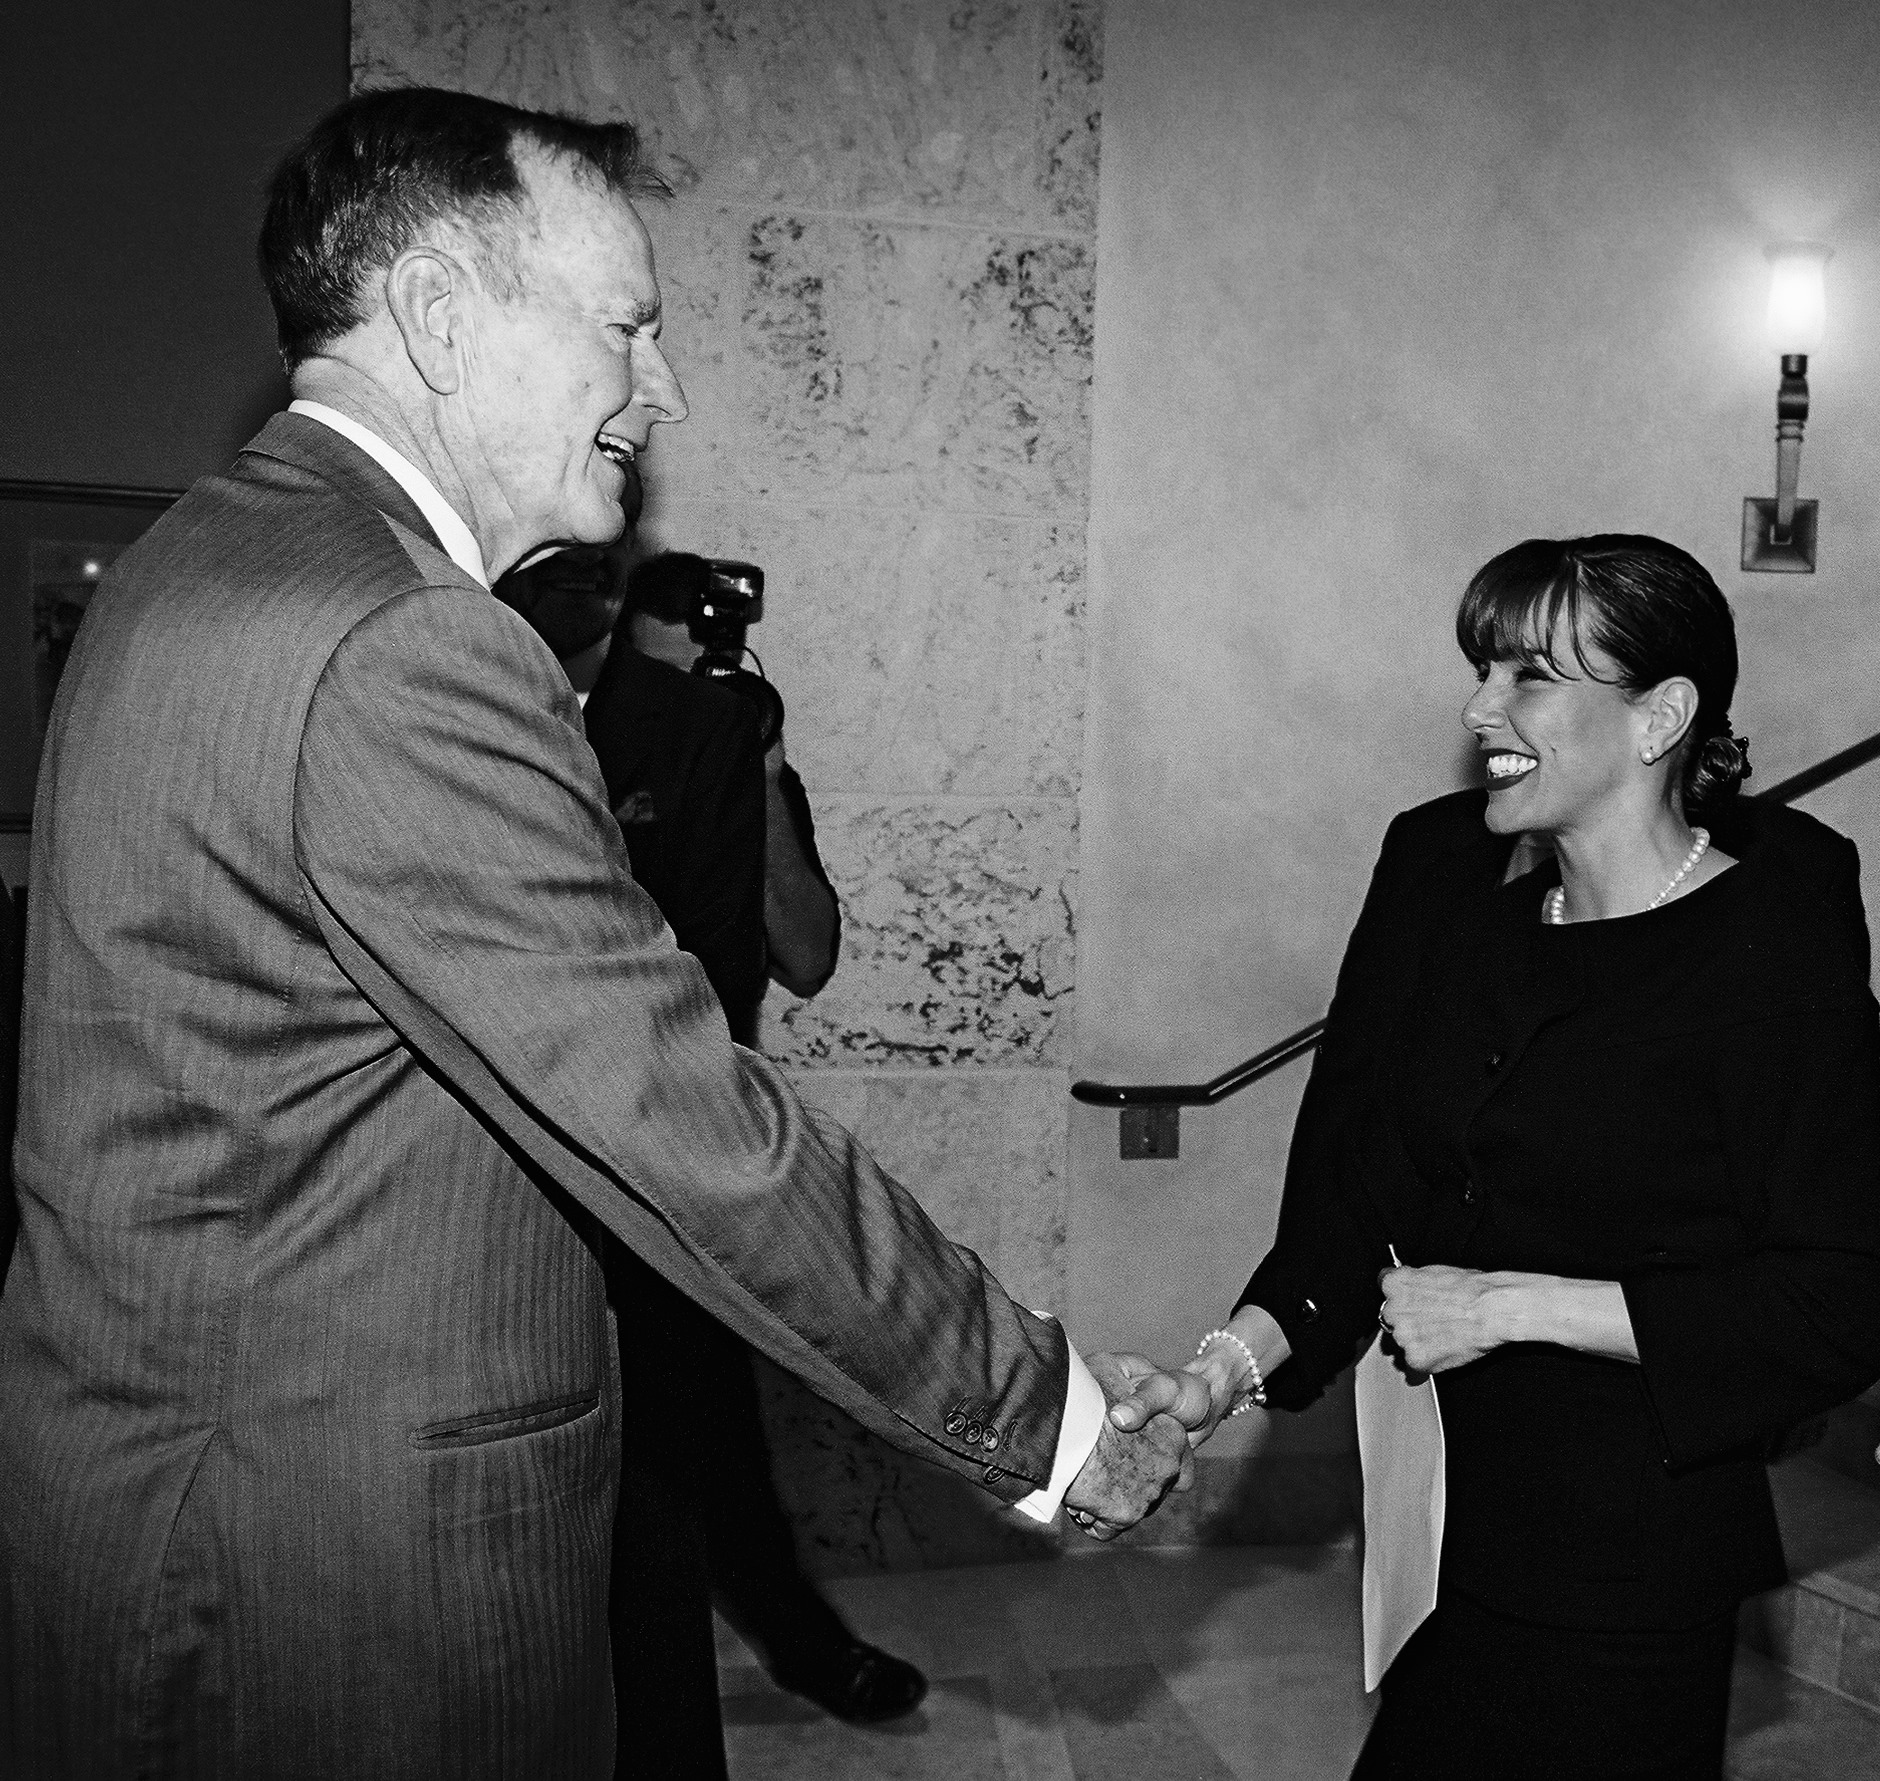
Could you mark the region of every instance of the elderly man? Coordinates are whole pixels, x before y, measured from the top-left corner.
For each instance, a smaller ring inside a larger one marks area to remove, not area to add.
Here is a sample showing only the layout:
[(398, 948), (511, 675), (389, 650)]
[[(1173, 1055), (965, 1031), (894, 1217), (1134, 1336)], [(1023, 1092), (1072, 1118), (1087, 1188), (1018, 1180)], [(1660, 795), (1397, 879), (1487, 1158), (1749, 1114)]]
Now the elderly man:
[(633, 885), (568, 681), (541, 641), (486, 582), (544, 544), (606, 541), (619, 529), (623, 468), (686, 406), (657, 343), (660, 309), (631, 130), (530, 114), (457, 95), (412, 91), (360, 96), (324, 122), (276, 175), (261, 253), (296, 399), (223, 474), (200, 483), (114, 567), (77, 641), (50, 725), (36, 816), (17, 1167), (22, 1233), (0, 1309), (0, 1768), (23, 1776), (601, 1775), (612, 1761), (606, 1565), (620, 1443), (674, 1452), (714, 1406), (671, 1370), (620, 1376), (595, 1246), (605, 1228), (748, 1340), (888, 1438), (1036, 1513), (1068, 1501), (1102, 1532), (1138, 1519), (1179, 1474), (1195, 1392), (1139, 1362), (1075, 1358), (1058, 1326), (1019, 1307), (838, 1129), (806, 1113), (773, 1069), (729, 1042), (704, 980)]

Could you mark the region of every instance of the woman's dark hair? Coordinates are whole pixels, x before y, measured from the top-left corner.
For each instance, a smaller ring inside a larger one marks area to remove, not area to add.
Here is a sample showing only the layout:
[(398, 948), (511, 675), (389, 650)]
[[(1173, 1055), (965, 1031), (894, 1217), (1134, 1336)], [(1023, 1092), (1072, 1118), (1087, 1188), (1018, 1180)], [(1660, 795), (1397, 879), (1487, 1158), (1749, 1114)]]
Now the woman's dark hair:
[[(1685, 809), (1715, 808), (1732, 798), (1749, 772), (1747, 744), (1730, 733), (1729, 710), (1739, 668), (1734, 623), (1728, 603), (1707, 570), (1686, 551), (1650, 536), (1611, 534), (1564, 540), (1530, 539), (1495, 557), (1473, 576), (1458, 609), (1455, 635), (1464, 654), (1479, 670), (1494, 662), (1514, 661), (1562, 672), (1551, 648), (1562, 619), (1581, 673), (1638, 695), (1674, 676), (1691, 680), (1699, 697), (1698, 713), (1683, 743), (1682, 790)], [(1589, 647), (1599, 649), (1618, 670), (1617, 678), (1596, 674), (1586, 656)]]
[(642, 162), (638, 134), (628, 122), (593, 123), (440, 89), (404, 88), (364, 92), (337, 106), (282, 162), (273, 175), (257, 255), (274, 313), (282, 358), (289, 371), (366, 319), (361, 295), (369, 274), (386, 268), (440, 219), (458, 222), (475, 234), (498, 286), (518, 284), (515, 256), (528, 195), (511, 149), (519, 137), (553, 156), (567, 158), (611, 192), (627, 197), (667, 192), (665, 182)]

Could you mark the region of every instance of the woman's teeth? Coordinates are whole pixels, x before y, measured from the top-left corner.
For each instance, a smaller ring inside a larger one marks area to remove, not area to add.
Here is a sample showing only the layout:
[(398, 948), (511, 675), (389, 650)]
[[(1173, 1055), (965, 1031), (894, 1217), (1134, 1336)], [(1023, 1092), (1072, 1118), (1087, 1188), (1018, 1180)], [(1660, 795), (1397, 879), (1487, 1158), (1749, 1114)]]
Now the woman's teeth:
[(600, 451), (612, 461), (624, 468), (632, 464), (636, 455), (635, 447), (629, 442), (613, 439), (605, 435), (599, 435), (596, 442)]
[(1538, 766), (1537, 758), (1516, 753), (1496, 753), (1488, 756), (1486, 765), (1489, 778), (1496, 781), (1509, 782), (1526, 774)]

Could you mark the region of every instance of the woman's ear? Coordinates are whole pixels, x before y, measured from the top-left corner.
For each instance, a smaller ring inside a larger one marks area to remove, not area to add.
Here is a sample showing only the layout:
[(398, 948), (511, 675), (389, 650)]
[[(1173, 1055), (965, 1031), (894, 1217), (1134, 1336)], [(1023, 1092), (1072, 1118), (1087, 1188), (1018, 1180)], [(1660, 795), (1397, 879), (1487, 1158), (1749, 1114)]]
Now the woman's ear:
[(1641, 740), (1641, 758), (1648, 764), (1669, 754), (1689, 731), (1697, 714), (1699, 699), (1694, 683), (1684, 677), (1673, 677), (1659, 684), (1646, 698), (1644, 710), (1646, 720)]

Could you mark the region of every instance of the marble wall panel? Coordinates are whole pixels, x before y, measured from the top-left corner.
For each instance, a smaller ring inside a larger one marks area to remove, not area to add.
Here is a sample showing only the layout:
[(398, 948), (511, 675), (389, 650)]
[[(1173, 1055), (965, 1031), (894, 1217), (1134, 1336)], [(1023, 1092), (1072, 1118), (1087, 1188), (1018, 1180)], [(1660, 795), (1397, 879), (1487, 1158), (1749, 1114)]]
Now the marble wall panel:
[(871, 1070), (793, 1070), (792, 1079), (806, 1100), (850, 1129), (953, 1239), (976, 1252), (1018, 1301), (1043, 1314), (1064, 1314), (1066, 1189), (1063, 1105), (1068, 1079), (1061, 1069), (884, 1073)]
[[(813, 1101), (853, 1127), (945, 1227), (1036, 1309), (1068, 1313), (1067, 1087), (1085, 670), (1084, 611), (1102, 50), (1102, 0), (354, 0), (356, 84), (431, 83), (638, 124), (675, 188), (671, 202), (644, 205), (666, 302), (665, 341), (693, 412), (655, 435), (642, 542), (759, 560), (770, 574), (769, 616), (752, 638), (790, 703), (789, 750), (810, 788), (825, 858), (845, 903), (845, 956), (831, 985), (807, 1005), (773, 991), (765, 1039)], [(1058, 1538), (999, 1512), (989, 1498), (877, 1442), (779, 1374), (766, 1387), (782, 1487), (819, 1569), (944, 1563), (1055, 1552)]]
[(825, 1576), (1052, 1557), (1065, 1537), (1005, 1509), (989, 1494), (869, 1435), (846, 1416), (820, 1400), (792, 1376), (760, 1362), (759, 1383), (780, 1498), (789, 1517), (801, 1561), (809, 1574)]
[[(1063, 1315), (1066, 1202), (1063, 1119), (1066, 1074), (1057, 1069), (886, 1073), (835, 1068), (792, 1073), (805, 1099), (849, 1127), (950, 1236), (980, 1255), (1014, 1297), (1041, 1313)], [(1056, 1549), (1057, 1536), (1014, 1518), (983, 1493), (878, 1441), (785, 1374), (763, 1368), (765, 1408), (781, 1488), (809, 1566), (823, 1574), (967, 1563), (1045, 1555)]]
[(814, 1001), (766, 1008), (765, 1049), (787, 1063), (949, 1067), (1061, 1062), (1069, 1049), (1068, 1003), (1074, 984), (1075, 807), (1066, 801), (1003, 805), (977, 800), (892, 802), (840, 799), (821, 802), (817, 842), (843, 907), (842, 959), (835, 977)]
[(660, 431), (653, 462), (688, 493), (792, 503), (964, 509), (1016, 515), (1083, 517), (1089, 459), (1094, 257), (1087, 241), (784, 210), (752, 212), (679, 204), (647, 207), (666, 312), (665, 342), (693, 409), (687, 423)]
[(916, 511), (872, 513), (862, 525), (851, 511), (663, 500), (650, 505), (641, 535), (648, 546), (751, 559), (766, 568), (766, 617), (749, 638), (789, 705), (786, 747), (813, 795), (1074, 797), (1078, 780), (1084, 681), (1083, 525)]
[(936, 4), (930, 0), (568, 0), (354, 0), (355, 74), (362, 84), (415, 81), (462, 87), (519, 103), (638, 122), (676, 185), (712, 202), (965, 217), (1023, 228), (1093, 228), (1101, 30), (1100, 0)]

